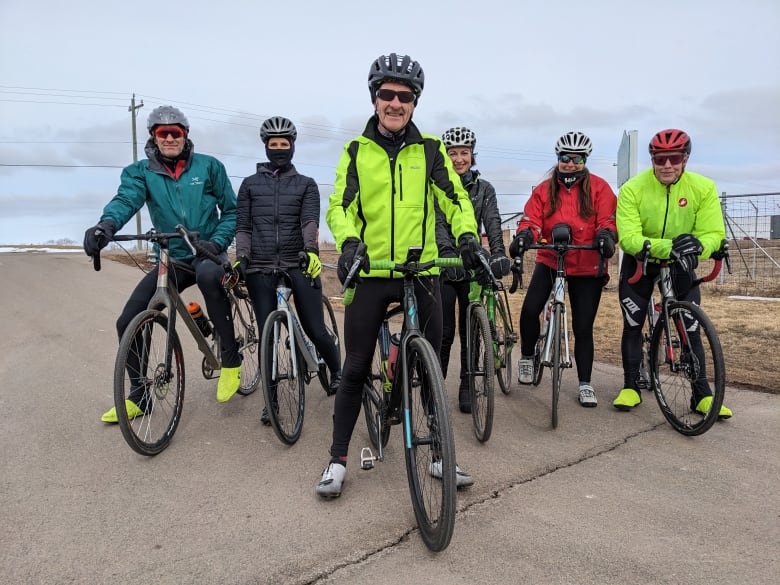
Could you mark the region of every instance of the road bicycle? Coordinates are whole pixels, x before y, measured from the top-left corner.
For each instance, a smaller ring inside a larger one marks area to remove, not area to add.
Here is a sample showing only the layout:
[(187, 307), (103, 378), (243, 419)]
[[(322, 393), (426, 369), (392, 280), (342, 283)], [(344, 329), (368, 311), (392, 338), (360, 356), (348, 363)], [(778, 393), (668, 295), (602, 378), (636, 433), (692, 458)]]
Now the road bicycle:
[[(653, 279), (660, 292), (660, 302), (656, 301), (653, 294), (649, 299), (643, 333), (642, 359), (638, 384), (640, 390), (651, 389), (665, 418), (675, 430), (686, 436), (697, 436), (709, 430), (717, 419), (725, 395), (725, 364), (722, 348), (714, 325), (700, 306), (688, 301), (677, 300), (693, 288), (716, 278), (725, 259), (728, 272), (731, 272), (727, 243), (725, 239), (719, 252), (713, 255), (715, 259), (712, 271), (705, 277), (693, 279), (686, 290), (676, 290), (669, 259), (652, 259), (650, 255), (650, 242), (646, 241), (641, 252), (637, 256), (637, 269), (627, 282), (634, 284), (646, 274), (648, 261), (658, 262), (659, 274)], [(713, 401), (705, 416), (695, 411), (696, 403), (704, 396), (711, 393)]]
[[(173, 233), (162, 233), (153, 229), (144, 234), (113, 235), (112, 241), (146, 241), (157, 245), (159, 250), (157, 289), (146, 309), (133, 318), (120, 339), (114, 370), (114, 400), (119, 426), (125, 440), (134, 451), (147, 456), (157, 455), (169, 445), (181, 420), (185, 387), (185, 365), (181, 342), (176, 327), (177, 316), (185, 324), (203, 355), (202, 372), (205, 378), (215, 378), (221, 367), (220, 339), (212, 325), (202, 330), (188, 310), (175, 285), (169, 284), (169, 277), (179, 271), (195, 274), (190, 266), (175, 261), (169, 254), (169, 240), (182, 238), (196, 255), (200, 253), (224, 267), (227, 272), (222, 282), (229, 300), (242, 362), (240, 393), (246, 395), (254, 392), (259, 382), (258, 341), (254, 312), (245, 290), (230, 265), (200, 245), (197, 233), (178, 225)], [(133, 417), (128, 416), (126, 400), (132, 400), (143, 413)], [(100, 257), (98, 253), (93, 258), (95, 270), (101, 270)]]
[[(402, 424), (408, 483), (415, 515), (423, 542), (432, 551), (443, 551), (450, 542), (454, 528), (456, 505), (456, 467), (453, 435), (439, 359), (428, 340), (423, 336), (419, 325), (414, 281), (434, 267), (456, 266), (460, 260), (451, 258), (420, 262), (422, 247), (410, 247), (406, 261), (401, 264), (382, 260), (370, 262), (370, 270), (394, 270), (404, 275), (402, 304), (389, 306), (379, 331), (373, 368), (364, 385), (362, 400), (370, 441), (377, 454), (369, 446), (361, 449), (361, 469), (371, 470), (377, 461), (384, 461), (384, 449), (387, 444), (392, 426)], [(361, 244), (345, 281), (344, 305), (350, 304), (356, 288), (349, 286), (364, 257), (366, 247)], [(397, 315), (404, 316), (394, 364), (391, 358), (390, 321)]]
[[(552, 379), (551, 423), (553, 428), (558, 428), (558, 407), (563, 370), (572, 367), (569, 339), (569, 331), (565, 292), (566, 273), (565, 268), (565, 254), (571, 250), (600, 250), (600, 243), (583, 245), (571, 243), (571, 227), (562, 223), (560, 230), (557, 225), (553, 227), (553, 243), (542, 242), (530, 245), (528, 249), (551, 250), (557, 253), (557, 265), (556, 274), (549, 296), (542, 313), (543, 317), (540, 334), (535, 346), (533, 365), (534, 372), (532, 380), (533, 385), (538, 386), (541, 381), (544, 367), (550, 367)], [(515, 264), (514, 279), (510, 293), (522, 286), (522, 266), (523, 251)], [(599, 273), (603, 268), (603, 262), (601, 262)]]
[[(315, 346), (305, 333), (298, 318), (294, 306), (290, 301), (292, 290), (289, 285), (289, 275), (285, 269), (277, 269), (273, 271), (277, 279), (276, 295), (277, 309), (270, 313), (263, 327), (260, 346), (264, 398), (271, 425), (277, 437), (285, 444), (292, 445), (299, 440), (303, 427), (305, 408), (305, 386), (309, 384), (315, 372), (326, 393), (330, 395), (330, 374), (324, 360)], [(327, 297), (323, 294), (322, 299), (326, 328), (340, 355), (340, 340), (334, 311)]]

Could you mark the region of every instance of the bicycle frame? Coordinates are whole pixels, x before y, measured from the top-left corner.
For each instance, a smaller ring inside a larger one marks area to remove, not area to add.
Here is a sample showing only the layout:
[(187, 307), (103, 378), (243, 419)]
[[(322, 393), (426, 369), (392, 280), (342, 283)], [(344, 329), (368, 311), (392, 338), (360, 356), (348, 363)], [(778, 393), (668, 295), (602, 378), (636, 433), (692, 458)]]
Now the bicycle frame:
[[(561, 367), (572, 368), (570, 352), (568, 319), (565, 300), (565, 280), (564, 257), (562, 253), (558, 257), (558, 267), (552, 289), (545, 305), (541, 336), (545, 338), (541, 355), (541, 365), (548, 367), (553, 367), (552, 355), (553, 351), (552, 345), (554, 337), (553, 333), (556, 328), (561, 328), (561, 337), (564, 341), (564, 351), (561, 357)], [(554, 317), (557, 313), (553, 310), (556, 306), (560, 307), (560, 322)]]

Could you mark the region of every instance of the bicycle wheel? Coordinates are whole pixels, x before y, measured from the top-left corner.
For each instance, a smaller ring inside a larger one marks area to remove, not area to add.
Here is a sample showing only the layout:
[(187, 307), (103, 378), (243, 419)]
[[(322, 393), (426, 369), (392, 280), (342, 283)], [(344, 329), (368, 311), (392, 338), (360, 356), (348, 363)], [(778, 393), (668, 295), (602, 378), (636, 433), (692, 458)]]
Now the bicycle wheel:
[(281, 309), (271, 313), (265, 323), (261, 338), (261, 371), (265, 404), (274, 432), (283, 443), (294, 444), (300, 437), (303, 425), (305, 401), (305, 381), (300, 368), (305, 368), (303, 359), (299, 351), (296, 357), (299, 371), (296, 377), (293, 367), (293, 352), (298, 351), (294, 335), (288, 328), (287, 313)]
[[(322, 295), (323, 308), (323, 312), (326, 329), (335, 344), (340, 356), (340, 342), (337, 323), (333, 308), (327, 297)], [(329, 371), (326, 364), (321, 361), (319, 352), (317, 352), (318, 361), (320, 362), (317, 375), (326, 393), (330, 393), (330, 378)]]
[(380, 440), (380, 426), (379, 417), (381, 417), (381, 445), (383, 449), (388, 443), (391, 427), (385, 420), (385, 396), (383, 384), (381, 346), (378, 340), (374, 356), (371, 371), (364, 384), (362, 400), (364, 414), (370, 441), (375, 450), (379, 448)]
[(495, 323), (491, 326), (491, 332), (493, 339), (493, 345), (495, 356), (495, 371), (499, 386), (502, 392), (507, 395), (511, 392), (512, 368), (512, 361), (511, 356), (514, 343), (514, 334), (511, 323), (508, 316), (508, 309), (502, 297), (496, 295)]
[[(662, 314), (656, 325), (651, 342), (650, 355), (651, 385), (663, 415), (675, 430), (686, 436), (700, 435), (708, 430), (717, 419), (724, 398), (725, 388), (725, 367), (722, 349), (714, 325), (699, 306), (685, 301), (673, 301), (668, 303), (669, 333), (671, 338), (667, 341), (667, 330), (666, 317)], [(702, 415), (694, 411), (696, 403), (708, 394), (712, 394), (713, 400), (707, 415)]]
[(432, 551), (443, 551), (450, 542), (454, 528), (456, 504), (455, 450), (439, 360), (428, 341), (421, 337), (414, 337), (409, 340), (405, 366), (408, 383), (408, 410), (404, 417), (404, 442), (408, 482), (414, 511), (423, 542)]
[(562, 380), (562, 371), (563, 367), (562, 360), (562, 329), (564, 325), (563, 317), (562, 313), (563, 309), (560, 305), (555, 305), (552, 309), (552, 313), (549, 327), (553, 336), (552, 343), (552, 398), (551, 417), (552, 427), (557, 429), (558, 421), (558, 407), (560, 391)]
[(468, 380), (471, 397), (471, 410), (475, 436), (481, 442), (486, 442), (491, 437), (494, 411), (494, 380), (495, 372), (492, 340), (490, 334), (490, 325), (484, 306), (478, 303), (473, 303), (469, 306), (468, 357)]
[(532, 380), (533, 386), (538, 386), (542, 380), (544, 368), (541, 362), (541, 357), (544, 350), (544, 346), (546, 339), (546, 335), (539, 338), (535, 346), (533, 362), (534, 360), (534, 371)]
[(245, 396), (253, 393), (258, 387), (260, 380), (259, 355), (259, 337), (255, 315), (251, 301), (248, 297), (239, 297), (237, 295), (233, 297), (232, 308), (232, 315), (236, 339), (242, 360), (241, 367), (241, 379), (238, 393)]
[[(180, 341), (175, 331), (168, 335), (168, 317), (157, 310), (146, 310), (135, 317), (130, 323), (121, 338), (115, 364), (114, 381), (114, 398), (118, 421), (123, 437), (131, 448), (142, 455), (153, 456), (164, 450), (170, 442), (181, 419), (185, 384), (184, 360)], [(127, 417), (126, 399), (134, 402), (145, 414), (131, 419)]]

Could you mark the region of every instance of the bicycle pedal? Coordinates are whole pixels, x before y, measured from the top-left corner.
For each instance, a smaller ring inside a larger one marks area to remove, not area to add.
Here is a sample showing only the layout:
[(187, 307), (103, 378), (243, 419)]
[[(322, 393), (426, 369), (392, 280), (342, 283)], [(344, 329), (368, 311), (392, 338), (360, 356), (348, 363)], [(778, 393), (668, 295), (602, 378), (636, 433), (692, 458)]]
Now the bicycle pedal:
[(370, 470), (374, 468), (375, 462), (377, 458), (373, 456), (371, 449), (366, 447), (361, 450), (360, 462), (362, 470)]

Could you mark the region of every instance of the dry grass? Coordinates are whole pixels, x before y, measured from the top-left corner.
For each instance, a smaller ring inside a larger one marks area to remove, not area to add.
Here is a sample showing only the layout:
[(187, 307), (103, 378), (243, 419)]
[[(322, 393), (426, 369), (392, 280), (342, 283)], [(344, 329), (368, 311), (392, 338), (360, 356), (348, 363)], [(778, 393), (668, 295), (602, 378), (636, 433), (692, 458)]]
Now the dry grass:
[[(716, 284), (709, 283), (702, 286), (702, 305), (718, 331), (726, 360), (727, 384), (734, 386), (740, 386), (780, 394), (780, 302), (764, 300), (740, 300), (731, 297)], [(618, 299), (614, 265), (612, 269), (613, 279), (604, 292), (594, 328), (594, 333), (597, 361), (619, 366), (621, 362), (620, 351), (620, 341), (622, 322)], [(323, 272), (323, 292), (330, 297), (339, 296), (340, 287), (334, 271), (326, 268)], [(510, 306), (513, 317), (517, 321), (525, 291), (521, 290), (510, 296)], [(324, 244), (321, 250), (322, 261), (327, 265), (336, 265), (337, 255), (332, 246)], [(132, 264), (133, 260), (126, 254), (118, 252), (106, 253), (106, 258)], [(145, 255), (133, 252), (133, 257), (145, 266)], [(333, 308), (340, 309), (339, 304), (335, 303)]]

